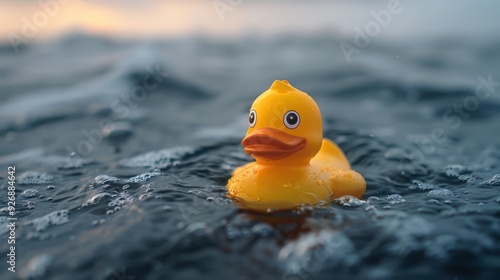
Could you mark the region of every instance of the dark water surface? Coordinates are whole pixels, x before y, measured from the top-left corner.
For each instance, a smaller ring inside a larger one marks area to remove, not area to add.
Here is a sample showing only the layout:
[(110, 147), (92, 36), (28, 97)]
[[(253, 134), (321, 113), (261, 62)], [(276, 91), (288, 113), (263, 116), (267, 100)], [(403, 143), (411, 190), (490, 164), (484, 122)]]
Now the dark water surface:
[[(1, 208), (7, 201), (7, 166), (16, 166), (17, 185), (17, 277), (24, 279), (133, 279), (213, 279), (439, 279), (496, 279), (500, 269), (500, 84), (484, 86), (486, 80), (500, 81), (500, 41), (437, 40), (382, 45), (373, 43), (349, 65), (338, 49), (339, 41), (326, 36), (282, 37), (271, 40), (246, 37), (234, 43), (198, 38), (141, 42), (117, 41), (75, 33), (34, 47), (26, 47), (15, 57), (6, 44), (0, 52), (0, 174)], [(325, 136), (339, 143), (354, 167), (367, 179), (367, 191), (362, 200), (344, 198), (325, 208), (263, 215), (241, 211), (226, 195), (225, 185), (233, 169), (250, 161), (239, 144), (246, 130), (247, 110), (254, 99), (276, 79), (284, 79), (314, 97), (322, 110)], [(1, 209), (0, 237), (4, 245), (8, 236), (6, 207)], [(3, 260), (0, 265), (0, 279), (16, 279)], [(0, 259), (5, 260), (8, 248), (1, 246)]]

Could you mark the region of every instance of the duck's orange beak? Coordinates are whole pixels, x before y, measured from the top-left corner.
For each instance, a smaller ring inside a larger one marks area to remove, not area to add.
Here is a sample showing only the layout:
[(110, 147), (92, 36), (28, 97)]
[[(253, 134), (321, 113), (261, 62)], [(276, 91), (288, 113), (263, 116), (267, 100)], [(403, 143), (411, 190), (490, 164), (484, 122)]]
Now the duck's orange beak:
[(274, 128), (261, 128), (254, 131), (243, 139), (241, 143), (244, 147), (244, 151), (248, 154), (254, 157), (257, 157), (269, 160), (276, 160), (285, 158), (304, 148), (307, 142), (305, 138), (295, 136)]

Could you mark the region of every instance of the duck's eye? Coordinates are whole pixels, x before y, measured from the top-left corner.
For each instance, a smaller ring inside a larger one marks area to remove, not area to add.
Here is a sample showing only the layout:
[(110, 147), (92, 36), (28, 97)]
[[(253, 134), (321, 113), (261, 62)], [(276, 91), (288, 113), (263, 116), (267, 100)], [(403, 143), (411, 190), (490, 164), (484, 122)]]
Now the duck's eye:
[(294, 129), (294, 128), (298, 127), (298, 126), (300, 122), (300, 118), (299, 114), (295, 111), (291, 110), (292, 111), (288, 111), (284, 116), (284, 120), (283, 120), (286, 127), (290, 129)]
[(255, 110), (251, 110), (249, 114), (249, 125), (250, 127), (254, 127), (256, 123), (257, 119), (257, 115)]

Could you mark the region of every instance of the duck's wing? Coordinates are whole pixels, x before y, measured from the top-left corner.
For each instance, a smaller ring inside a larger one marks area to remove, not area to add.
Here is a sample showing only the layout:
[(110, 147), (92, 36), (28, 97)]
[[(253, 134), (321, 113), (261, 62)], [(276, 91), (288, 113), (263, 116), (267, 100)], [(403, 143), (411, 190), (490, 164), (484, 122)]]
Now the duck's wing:
[(358, 198), (362, 197), (366, 190), (366, 182), (360, 174), (353, 170), (338, 170), (337, 172), (333, 173), (330, 179), (333, 197), (336, 198), (346, 195), (354, 196)]
[(324, 164), (330, 165), (343, 170), (350, 170), (351, 168), (347, 158), (340, 148), (333, 142), (327, 139), (323, 139), (321, 148), (317, 155), (311, 161), (318, 161)]

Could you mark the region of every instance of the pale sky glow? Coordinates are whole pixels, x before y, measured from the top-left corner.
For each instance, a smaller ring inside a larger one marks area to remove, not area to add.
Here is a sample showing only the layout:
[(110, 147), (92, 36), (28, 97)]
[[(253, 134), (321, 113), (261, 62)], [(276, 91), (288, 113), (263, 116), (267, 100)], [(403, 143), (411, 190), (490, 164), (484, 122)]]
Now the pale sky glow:
[[(29, 1), (12, 1), (0, 0), (0, 17), (2, 21), (0, 28), (1, 40), (5, 41), (9, 33), (23, 34), (23, 28), (28, 31), (32, 23), (37, 29), (35, 40), (58, 36), (73, 31), (81, 31), (93, 34), (108, 35), (116, 37), (157, 37), (188, 36), (194, 34), (225, 36), (248, 34), (273, 35), (283, 33), (307, 33), (324, 31), (347, 35), (351, 34), (354, 27), (362, 27), (373, 18), (369, 12), (385, 9), (390, 1), (307, 1), (303, 0), (289, 1), (260, 1), (242, 0), (240, 5), (230, 6), (228, 0), (220, 0), (219, 13), (213, 4), (218, 1), (206, 0), (164, 1), (141, 1), (137, 0), (119, 1), (110, 1), (94, 0), (88, 1), (66, 0), (66, 5), (53, 0)], [(494, 33), (500, 25), (497, 13), (500, 9), (500, 1), (433, 1), (429, 0), (415, 1), (401, 0), (402, 12), (391, 19), (391, 24), (385, 28), (382, 36), (413, 37), (469, 34), (482, 36)], [(56, 4), (44, 7), (38, 2)]]

